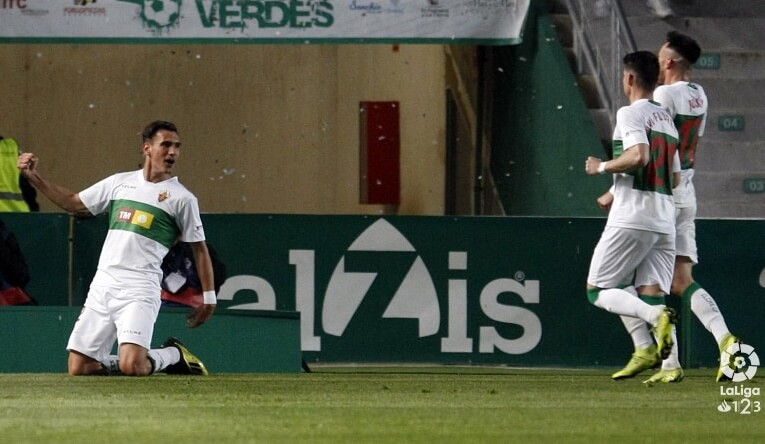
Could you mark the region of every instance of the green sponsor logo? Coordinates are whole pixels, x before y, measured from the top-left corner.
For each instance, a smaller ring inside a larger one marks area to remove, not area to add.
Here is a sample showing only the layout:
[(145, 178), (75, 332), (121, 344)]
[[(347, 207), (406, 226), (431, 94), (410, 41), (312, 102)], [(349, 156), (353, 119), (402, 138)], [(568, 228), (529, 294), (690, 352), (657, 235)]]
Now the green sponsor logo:
[(181, 16), (181, 12), (182, 0), (119, 0), (119, 1), (136, 4), (140, 6), (140, 10), (139, 14), (144, 26), (148, 29), (156, 33), (160, 34), (174, 27), (178, 26)]
[[(344, 341), (368, 343), (378, 336), (385, 336), (390, 343), (405, 337), (411, 348), (418, 347), (411, 340), (418, 337), (427, 352), (454, 353), (508, 354), (517, 355), (528, 353), (538, 346), (542, 337), (542, 323), (538, 315), (530, 309), (540, 303), (540, 281), (526, 278), (525, 272), (517, 272), (511, 277), (493, 277), (479, 286), (467, 280), (469, 252), (465, 251), (441, 251), (438, 258), (424, 257), (401, 231), (385, 219), (379, 219), (362, 231), (339, 257), (332, 257), (333, 267), (326, 268), (320, 251), (309, 249), (289, 249), (289, 262), (294, 268), (295, 307), (301, 312), (301, 338), (303, 351), (330, 351), (344, 350), (349, 346)], [(236, 293), (244, 290), (258, 294), (258, 303), (230, 305), (229, 309), (256, 309), (267, 310), (276, 308), (276, 292), (272, 283), (260, 276), (238, 275), (229, 278), (221, 288), (218, 299), (222, 301), (233, 301)], [(370, 356), (380, 351), (357, 347)], [(469, 297), (468, 289), (472, 286), (475, 293)], [(443, 270), (435, 264), (447, 264)], [(379, 335), (383, 325), (389, 328)]]
[(329, 28), (334, 24), (333, 5), (330, 1), (298, 0), (281, 1), (229, 0), (208, 1), (202, 0), (195, 0), (196, 5), (202, 25), (206, 28), (218, 27), (228, 29), (243, 29), (253, 26), (260, 28)]
[[(329, 28), (334, 24), (333, 5), (329, 0), (291, 0), (287, 1), (267, 0), (194, 0), (195, 5), (201, 25), (205, 28), (246, 29), (250, 27), (265, 28)], [(185, 18), (182, 12), (183, 0), (117, 0), (140, 5), (139, 16), (144, 26), (156, 34), (162, 34), (179, 25), (181, 19)]]
[(148, 238), (170, 248), (180, 233), (173, 217), (161, 209), (156, 207), (139, 202), (128, 200), (114, 200), (111, 206), (110, 229), (130, 231)]

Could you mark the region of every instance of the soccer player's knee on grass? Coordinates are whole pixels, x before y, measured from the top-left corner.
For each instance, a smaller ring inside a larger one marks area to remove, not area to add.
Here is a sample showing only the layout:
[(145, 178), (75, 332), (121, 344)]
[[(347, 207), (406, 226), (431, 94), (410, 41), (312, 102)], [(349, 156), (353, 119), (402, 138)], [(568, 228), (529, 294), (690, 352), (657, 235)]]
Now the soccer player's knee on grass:
[(148, 351), (139, 345), (131, 343), (124, 343), (120, 345), (119, 356), (119, 369), (122, 374), (128, 376), (145, 376), (151, 374), (153, 370), (153, 366), (148, 356)]
[(81, 376), (93, 374), (93, 363), (100, 365), (97, 361), (93, 361), (92, 359), (88, 358), (83, 355), (73, 351), (71, 351), (68, 360), (68, 374), (71, 376)]
[(77, 359), (70, 359), (68, 366), (68, 374), (71, 376), (78, 376), (101, 375), (107, 375), (108, 373), (98, 361), (89, 361)]
[(80, 376), (87, 375), (83, 366), (73, 365), (72, 366), (71, 362), (68, 368), (68, 374), (71, 376)]
[(151, 374), (151, 363), (146, 359), (141, 359), (136, 356), (128, 356), (130, 357), (121, 358), (119, 363), (120, 371), (124, 376), (145, 376)]

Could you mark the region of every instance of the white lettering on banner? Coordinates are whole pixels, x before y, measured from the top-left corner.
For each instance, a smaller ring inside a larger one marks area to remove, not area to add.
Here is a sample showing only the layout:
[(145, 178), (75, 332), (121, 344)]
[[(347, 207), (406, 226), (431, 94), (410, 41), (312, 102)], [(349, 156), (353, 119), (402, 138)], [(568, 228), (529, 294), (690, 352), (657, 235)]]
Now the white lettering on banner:
[(383, 315), (384, 318), (414, 318), (419, 320), (419, 337), (429, 336), (438, 333), (440, 321), (440, 314), (435, 286), (422, 259), (418, 256), (394, 296)]
[(322, 311), (322, 324), (325, 332), (335, 336), (341, 336), (363, 300), (376, 277), (377, 273), (351, 273), (345, 271), (345, 257), (343, 257), (337, 265), (330, 280), (327, 288)]
[(315, 269), (314, 265), (315, 261), (315, 253), (311, 250), (290, 250), (289, 255), (289, 260), (290, 264), (295, 266), (296, 270), (295, 293), (296, 301), (296, 309), (300, 314), (301, 336), (301, 349), (304, 351), (321, 351), (321, 337), (314, 335), (315, 307)]
[[(482, 311), (491, 320), (508, 324), (520, 325), (524, 330), (524, 334), (515, 339), (503, 338), (493, 326), (482, 326), (479, 330), (480, 342), (479, 353), (494, 353), (496, 349), (509, 354), (522, 354), (533, 350), (541, 340), (542, 326), (540, 319), (534, 312), (525, 308), (506, 305), (498, 302), (498, 296), (503, 293), (518, 294), (525, 303), (540, 303), (540, 286), (538, 280), (526, 280), (525, 284), (506, 278), (492, 281), (483, 288), (480, 298)], [(375, 277), (375, 273), (337, 273), (344, 268), (344, 257), (333, 272), (334, 283), (327, 287), (327, 294), (345, 295), (334, 299), (324, 298), (322, 323), (324, 332), (340, 337), (360, 305)], [(296, 305), (301, 313), (301, 342), (303, 351), (321, 351), (321, 338), (315, 334), (314, 256), (314, 250), (290, 250), (290, 263), (296, 266)], [(468, 314), (467, 309), (467, 281), (455, 279), (449, 280), (448, 309), (448, 335), (441, 340), (441, 353), (473, 353), (473, 339), (467, 335)], [(422, 307), (408, 303), (409, 313), (402, 308), (395, 317), (390, 315), (392, 300), (384, 317), (416, 318), (421, 320), (419, 331), (422, 338), (425, 323), (430, 324), (435, 317), (423, 315)], [(441, 309), (437, 305), (423, 311), (429, 313)], [(437, 327), (431, 334), (437, 333)]]
[(256, 310), (276, 310), (276, 296), (273, 288), (268, 281), (260, 277), (248, 275), (239, 275), (227, 278), (221, 287), (217, 299), (220, 300), (233, 300), (236, 293), (240, 291), (250, 290), (256, 293), (258, 297), (258, 302), (228, 306), (229, 309)]
[[(437, 333), (440, 322), (438, 299), (431, 275), (421, 258), (417, 256), (382, 316), (386, 318), (410, 318), (419, 320), (419, 337), (429, 336)], [(379, 273), (361, 272), (350, 273), (345, 270), (345, 256), (342, 256), (331, 277), (326, 291), (322, 313), (322, 324), (325, 332), (337, 336), (341, 336)], [(394, 252), (409, 253), (416, 252), (414, 247), (393, 225), (381, 218), (367, 228), (348, 248), (348, 252)]]
[(505, 278), (495, 280), (486, 285), (482, 291), (480, 297), (481, 306), (484, 313), (492, 320), (509, 324), (516, 324), (522, 326), (525, 334), (516, 339), (508, 339), (502, 338), (494, 327), (481, 327), (479, 351), (483, 353), (492, 353), (495, 347), (508, 354), (523, 354), (533, 349), (541, 341), (542, 327), (540, 319), (532, 312), (526, 308), (503, 305), (498, 302), (498, 295), (507, 292), (519, 295), (525, 303), (539, 303), (539, 281), (528, 280), (525, 285), (515, 280)]
[[(471, 352), (473, 348), (473, 340), (467, 336), (467, 282), (463, 279), (450, 279), (448, 283), (448, 302), (449, 306), (448, 327), (448, 336), (441, 339), (441, 352)], [(467, 252), (449, 252), (449, 270), (467, 270)]]
[(454, 353), (465, 352), (472, 352), (473, 348), (473, 339), (467, 336), (467, 283), (463, 280), (450, 280), (448, 300), (449, 307), (448, 328), (448, 336), (441, 339), (441, 351)]
[[(315, 250), (289, 250), (289, 263), (295, 267), (295, 305), (300, 314), (302, 351), (321, 351), (321, 336), (316, 334), (316, 314), (321, 312), (321, 330), (328, 335), (342, 336), (379, 273), (374, 272), (350, 272), (346, 270), (346, 255), (340, 258), (329, 280), (321, 308), (316, 306)], [(499, 296), (503, 294), (518, 295), (524, 304), (538, 304), (540, 300), (540, 284), (538, 280), (520, 281), (508, 278), (491, 280), (480, 292), (480, 305), (482, 313), (491, 321), (521, 326), (524, 332), (515, 339), (504, 338), (494, 326), (478, 326), (478, 353), (494, 353), (498, 350), (508, 354), (522, 354), (531, 351), (539, 344), (542, 334), (542, 325), (538, 315), (526, 308), (500, 303)], [(383, 318), (418, 319), (418, 336), (423, 337), (438, 334), (441, 309), (433, 279), (421, 257), (417, 256), (396, 290), (383, 314)], [(446, 336), (441, 338), (441, 353), (474, 353), (474, 339), (468, 335), (467, 279), (448, 279), (447, 307), (448, 319)], [(380, 219), (367, 228), (351, 245), (347, 251), (417, 253), (412, 245), (390, 222)], [(266, 280), (256, 276), (243, 275), (230, 277), (221, 289), (219, 300), (232, 300), (236, 291), (251, 290), (258, 294), (259, 303), (235, 305), (229, 308), (246, 309), (276, 309), (274, 290)], [(448, 253), (450, 270), (467, 270), (468, 252), (452, 251)]]

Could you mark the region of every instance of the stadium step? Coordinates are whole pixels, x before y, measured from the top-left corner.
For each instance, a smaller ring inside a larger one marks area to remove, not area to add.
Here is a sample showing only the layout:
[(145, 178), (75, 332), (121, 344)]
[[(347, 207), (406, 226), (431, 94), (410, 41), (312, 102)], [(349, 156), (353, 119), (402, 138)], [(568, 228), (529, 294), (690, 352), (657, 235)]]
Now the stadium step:
[(604, 106), (598, 90), (596, 80), (592, 74), (586, 71), (579, 73), (577, 68), (578, 62), (573, 49), (574, 41), (573, 23), (565, 4), (562, 0), (552, 0), (550, 4), (550, 14), (557, 32), (558, 38), (566, 53), (572, 72), (576, 75), (577, 83), (583, 99), (590, 113), (599, 135), (605, 146), (610, 145), (610, 140), (613, 129), (610, 122), (609, 111)]

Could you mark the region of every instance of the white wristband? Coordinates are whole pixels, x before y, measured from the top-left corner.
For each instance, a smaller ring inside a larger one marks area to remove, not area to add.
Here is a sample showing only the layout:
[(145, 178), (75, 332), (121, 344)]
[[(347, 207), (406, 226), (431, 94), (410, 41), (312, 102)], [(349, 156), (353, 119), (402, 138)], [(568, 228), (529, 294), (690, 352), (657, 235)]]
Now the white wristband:
[(204, 291), (203, 294), (203, 303), (207, 305), (207, 304), (211, 304), (213, 305), (217, 304), (217, 300), (215, 291), (213, 290), (209, 290), (211, 291)]
[(606, 169), (606, 164), (609, 162), (601, 162), (598, 167), (598, 173), (602, 175), (607, 174)]

